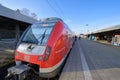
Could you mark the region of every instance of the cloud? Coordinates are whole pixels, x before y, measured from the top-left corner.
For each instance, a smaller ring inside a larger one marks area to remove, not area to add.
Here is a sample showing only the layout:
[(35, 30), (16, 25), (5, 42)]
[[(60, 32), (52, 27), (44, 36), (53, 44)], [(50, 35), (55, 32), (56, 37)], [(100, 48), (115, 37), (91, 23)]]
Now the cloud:
[(66, 19), (65, 21), (64, 19), (65, 23), (70, 23), (72, 21), (70, 19)]

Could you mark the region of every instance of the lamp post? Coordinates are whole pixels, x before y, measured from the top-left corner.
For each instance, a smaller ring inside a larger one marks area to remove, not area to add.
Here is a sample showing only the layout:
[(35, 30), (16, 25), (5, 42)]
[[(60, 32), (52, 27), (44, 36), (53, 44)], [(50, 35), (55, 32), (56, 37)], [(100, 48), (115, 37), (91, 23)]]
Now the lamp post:
[(86, 34), (90, 33), (89, 32), (88, 28), (89, 24), (86, 24)]

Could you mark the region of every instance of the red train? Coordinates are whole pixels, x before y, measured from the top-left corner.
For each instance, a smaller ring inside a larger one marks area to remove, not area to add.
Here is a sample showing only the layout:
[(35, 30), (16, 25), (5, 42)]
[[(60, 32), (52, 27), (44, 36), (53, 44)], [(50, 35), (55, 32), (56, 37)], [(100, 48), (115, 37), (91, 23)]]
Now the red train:
[(72, 32), (64, 22), (59, 18), (48, 18), (44, 19), (39, 22), (35, 23), (26, 29), (22, 36), (21, 37), (18, 43), (18, 44), (17, 48), (15, 52), (15, 56), (16, 66), (8, 69), (8, 74), (11, 71), (18, 74), (18, 72), (13, 70), (21, 68), (27, 68), (24, 70), (22, 69), (21, 73), (19, 73), (18, 77), (24, 77), (20, 74), (26, 73), (24, 76), (28, 74), (28, 73), (31, 68), (37, 73), (39, 73), (39, 76), (45, 78), (50, 78), (56, 76), (60, 70), (65, 59), (68, 54), (69, 51), (72, 47), (74, 40), (75, 40), (74, 35)]

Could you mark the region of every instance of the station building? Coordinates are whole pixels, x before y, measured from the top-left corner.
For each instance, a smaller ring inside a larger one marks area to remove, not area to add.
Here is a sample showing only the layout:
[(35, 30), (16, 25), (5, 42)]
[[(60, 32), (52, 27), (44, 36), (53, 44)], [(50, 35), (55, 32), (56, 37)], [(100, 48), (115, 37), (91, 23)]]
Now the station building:
[(117, 46), (120, 46), (120, 25), (117, 25), (107, 28), (99, 30), (96, 31), (91, 33), (92, 34), (88, 34), (90, 37), (91, 35), (95, 37), (95, 40), (105, 40), (110, 43)]
[(7, 41), (8, 42), (12, 40), (13, 41), (16, 43), (18, 40), (23, 31), (30, 25), (35, 22), (36, 22), (38, 21), (34, 19), (25, 15), (21, 14), (19, 11), (15, 11), (1, 5), (0, 6), (0, 41)]

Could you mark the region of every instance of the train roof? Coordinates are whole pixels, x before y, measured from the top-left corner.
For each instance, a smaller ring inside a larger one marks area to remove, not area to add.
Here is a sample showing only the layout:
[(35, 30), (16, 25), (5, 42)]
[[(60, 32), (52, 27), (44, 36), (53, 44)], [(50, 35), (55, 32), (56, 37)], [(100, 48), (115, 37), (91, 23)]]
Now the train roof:
[(45, 18), (40, 20), (40, 22), (53, 22), (62, 21), (62, 19), (54, 17), (50, 17), (52, 18)]

